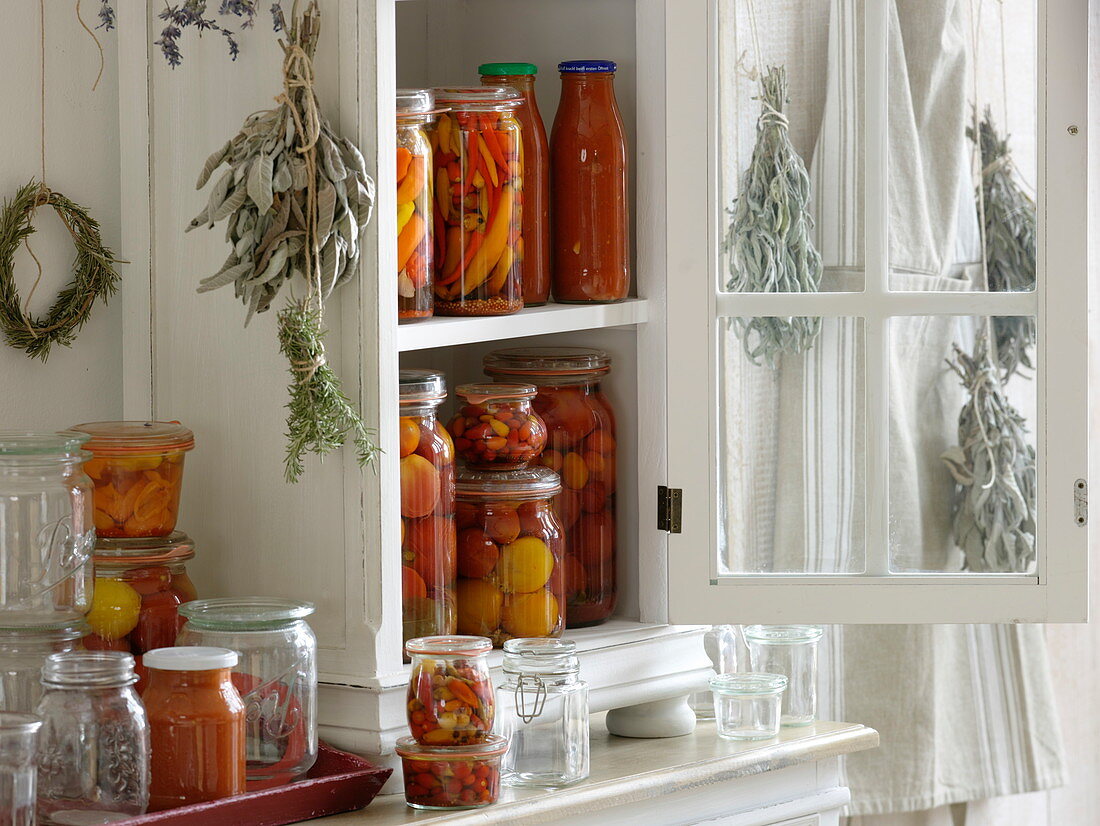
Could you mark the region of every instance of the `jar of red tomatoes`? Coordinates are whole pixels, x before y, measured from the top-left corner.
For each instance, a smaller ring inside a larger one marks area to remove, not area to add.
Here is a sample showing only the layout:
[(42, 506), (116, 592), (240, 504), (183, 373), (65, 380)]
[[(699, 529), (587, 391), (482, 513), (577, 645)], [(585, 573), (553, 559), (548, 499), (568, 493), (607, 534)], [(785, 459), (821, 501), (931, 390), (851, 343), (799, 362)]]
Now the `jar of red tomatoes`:
[(474, 745), (451, 747), (433, 747), (420, 745), (411, 737), (399, 738), (396, 745), (396, 753), (401, 758), (406, 802), (410, 808), (428, 810), (448, 810), (478, 808), (497, 802), (500, 789), (500, 763), (509, 746), (508, 740), (500, 735), (492, 734), (483, 742)]
[(439, 213), (435, 267), (435, 314), (452, 316), (494, 316), (514, 313), (523, 308), (523, 293), (521, 221), (524, 173), (521, 128), (515, 113), (524, 101), (520, 94), (510, 87), (486, 86), (480, 87), (435, 89), (436, 105), (448, 110), (438, 116), (435, 135), (435, 203)]
[(457, 452), (471, 469), (511, 470), (525, 467), (541, 454), (546, 444), (547, 436), (545, 425), (532, 408), (532, 399), (537, 395), (537, 388), (530, 384), (483, 383), (459, 385), (454, 393), (464, 402), (448, 428), (454, 440)]
[(513, 637), (559, 637), (564, 627), (563, 537), (561, 525), (551, 505), (552, 498), (562, 490), (558, 475), (546, 467), (537, 466), (513, 471), (461, 471), (456, 485), (458, 542), (458, 632), (488, 636), (497, 647)]
[(419, 638), (407, 642), (405, 648), (412, 661), (407, 697), (407, 714), (410, 730), (417, 743), (431, 747), (447, 746), (454, 747), (481, 743), (489, 737), (494, 717), (494, 695), (488, 670), (487, 655), (493, 643), (485, 637), (464, 635), (445, 635)]
[(484, 358), (486, 375), (503, 382), (530, 381), (539, 387), (533, 407), (548, 427), (548, 443), (540, 462), (561, 475), (562, 491), (554, 499), (554, 510), (561, 521), (565, 535), (564, 575), (567, 625), (571, 628), (600, 624), (611, 615), (616, 602), (615, 517), (616, 465), (615, 414), (601, 386), (602, 379), (610, 372), (611, 360), (606, 352), (584, 348), (532, 347), (495, 351)]
[(400, 420), (399, 429), (403, 622), (403, 639), (455, 632), (455, 449), (450, 435), (437, 419), (437, 409), (447, 397), (445, 378), (441, 372), (406, 368), (400, 371)]
[(433, 93), (427, 89), (398, 89), (396, 103), (397, 109), (396, 152), (398, 255), (397, 267), (398, 319), (427, 318), (433, 314), (433, 243), (432, 150), (427, 131), (433, 115)]

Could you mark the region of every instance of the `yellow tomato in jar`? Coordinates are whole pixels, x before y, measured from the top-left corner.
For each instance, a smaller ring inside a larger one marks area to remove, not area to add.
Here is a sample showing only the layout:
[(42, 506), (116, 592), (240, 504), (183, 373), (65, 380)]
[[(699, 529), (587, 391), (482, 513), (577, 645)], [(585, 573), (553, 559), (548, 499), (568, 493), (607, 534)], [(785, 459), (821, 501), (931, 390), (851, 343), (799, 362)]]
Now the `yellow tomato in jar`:
[(503, 548), (497, 568), (502, 586), (507, 593), (526, 593), (533, 592), (543, 587), (551, 576), (554, 566), (554, 557), (546, 543), (535, 536), (522, 536)]

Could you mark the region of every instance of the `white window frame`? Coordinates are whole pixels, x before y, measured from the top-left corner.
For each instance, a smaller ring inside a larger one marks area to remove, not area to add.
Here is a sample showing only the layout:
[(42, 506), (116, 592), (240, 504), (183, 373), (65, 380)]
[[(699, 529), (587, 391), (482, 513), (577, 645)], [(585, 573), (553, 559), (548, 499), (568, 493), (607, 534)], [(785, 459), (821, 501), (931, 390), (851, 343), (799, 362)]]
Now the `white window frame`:
[[(863, 293), (791, 294), (721, 294), (717, 290), (722, 213), (718, 195), (717, 0), (684, 0), (666, 13), (668, 123), (685, 125), (667, 135), (668, 371), (668, 486), (683, 490), (681, 532), (670, 535), (668, 549), (669, 619), (675, 623), (786, 622), (856, 623), (1077, 622), (1088, 619), (1088, 527), (1078, 523), (1074, 500), (1078, 481), (1087, 479), (1088, 434), (1087, 262), (1088, 0), (1038, 0), (1038, 289), (1033, 293), (891, 293), (888, 288), (887, 223), (887, 0), (867, 0), (865, 24), (866, 217), (865, 221), (866, 283)], [(923, 315), (1037, 315), (1039, 339), (1037, 345), (1038, 564), (1036, 574), (893, 574), (889, 573), (886, 344), (889, 317)], [(862, 316), (866, 343), (867, 496), (866, 572), (861, 575), (756, 574), (721, 577), (717, 571), (718, 516), (717, 339), (719, 318), (737, 316)]]

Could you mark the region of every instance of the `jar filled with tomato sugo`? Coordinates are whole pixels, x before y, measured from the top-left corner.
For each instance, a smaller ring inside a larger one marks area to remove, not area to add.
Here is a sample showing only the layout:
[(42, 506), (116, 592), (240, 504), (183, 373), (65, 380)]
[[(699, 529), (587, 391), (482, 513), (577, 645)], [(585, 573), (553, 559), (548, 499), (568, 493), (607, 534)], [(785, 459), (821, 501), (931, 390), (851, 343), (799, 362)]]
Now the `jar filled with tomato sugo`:
[(435, 133), (435, 205), (437, 210), (434, 314), (452, 316), (494, 316), (514, 313), (523, 308), (521, 209), (523, 203), (524, 163), (521, 129), (516, 113), (524, 98), (514, 89), (502, 86), (435, 89), (436, 105), (447, 110), (438, 116)]
[(492, 641), (482, 636), (459, 635), (442, 635), (412, 639), (405, 644), (405, 651), (412, 661), (407, 697), (407, 715), (410, 731), (417, 743), (430, 747), (449, 746), (465, 746), (484, 742), (490, 735), (494, 717), (494, 695), (488, 670), (487, 655), (492, 647)]
[(482, 85), (505, 85), (515, 89), (523, 96), (523, 103), (515, 112), (521, 127), (524, 166), (523, 209), (521, 228), (522, 248), (523, 296), (525, 306), (538, 306), (547, 303), (551, 281), (550, 256), (550, 192), (549, 147), (546, 130), (535, 97), (535, 84), (538, 67), (532, 63), (486, 63), (478, 67)]
[(402, 320), (429, 317), (433, 314), (433, 243), (432, 149), (427, 129), (433, 117), (433, 93), (427, 89), (398, 89), (396, 98), (397, 116), (396, 142), (397, 218), (397, 270), (398, 318)]
[(483, 359), (486, 374), (502, 382), (530, 381), (539, 387), (533, 407), (547, 425), (548, 441), (540, 462), (561, 475), (562, 491), (554, 498), (554, 508), (565, 532), (564, 572), (567, 625), (571, 628), (600, 624), (613, 614), (617, 592), (615, 546), (616, 443), (614, 410), (600, 383), (610, 370), (611, 360), (606, 352), (584, 348), (554, 347), (532, 347), (496, 351)]
[(550, 501), (562, 490), (558, 475), (548, 468), (536, 466), (514, 471), (461, 471), (456, 487), (456, 525), (458, 529), (458, 570), (457, 593), (459, 633), (488, 636), (497, 647), (514, 637), (559, 637), (564, 627), (563, 532)]
[(603, 303), (621, 301), (628, 296), (630, 283), (629, 258), (628, 158), (624, 125), (614, 93), (615, 62), (603, 60), (564, 61), (557, 66), (562, 80), (561, 95), (550, 140), (553, 225), (553, 292), (555, 301), (567, 303)]
[(185, 453), (193, 449), (195, 443), (192, 431), (177, 422), (160, 422), (118, 421), (80, 424), (71, 429), (91, 435), (83, 448), (94, 455), (84, 466), (85, 473), (92, 479), (96, 536), (102, 538), (167, 536), (175, 529), (178, 513)]
[(456, 451), (470, 468), (492, 470), (513, 470), (525, 467), (541, 454), (546, 444), (547, 436), (545, 425), (532, 408), (532, 399), (537, 395), (537, 388), (530, 384), (483, 383), (459, 385), (454, 392), (463, 402), (448, 427), (456, 447)]
[(455, 596), (455, 525), (454, 520), (455, 450), (451, 437), (437, 418), (437, 409), (447, 397), (445, 378), (442, 373), (430, 370), (404, 369), (399, 373), (400, 393), (399, 451), (400, 459), (401, 542), (403, 621), (403, 640), (432, 635), (454, 633), (456, 625)]

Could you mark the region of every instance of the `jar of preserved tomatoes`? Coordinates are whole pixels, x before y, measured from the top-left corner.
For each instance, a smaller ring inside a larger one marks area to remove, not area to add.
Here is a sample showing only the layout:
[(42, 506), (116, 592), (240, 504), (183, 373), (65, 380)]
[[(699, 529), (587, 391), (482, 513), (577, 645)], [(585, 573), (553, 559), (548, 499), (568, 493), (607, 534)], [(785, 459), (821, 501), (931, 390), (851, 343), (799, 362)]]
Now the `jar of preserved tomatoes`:
[(454, 519), (455, 451), (451, 437), (436, 417), (438, 407), (447, 397), (443, 373), (429, 370), (406, 369), (400, 371), (400, 428), (399, 437), (402, 532), (401, 540), (403, 615), (403, 639), (454, 633), (456, 626), (455, 596), (455, 532)]
[(541, 454), (546, 444), (547, 437), (545, 425), (532, 408), (532, 399), (537, 395), (537, 388), (530, 384), (483, 383), (459, 385), (454, 392), (465, 402), (450, 423), (448, 428), (454, 440), (457, 452), (471, 469), (510, 470), (524, 468)]
[(561, 95), (552, 130), (550, 149), (551, 159), (553, 227), (553, 293), (556, 301), (567, 303), (606, 303), (626, 299), (630, 285), (629, 262), (628, 159), (624, 127), (615, 96), (613, 82), (617, 64), (603, 60), (564, 61), (558, 65), (562, 82)]
[(398, 318), (403, 320), (430, 317), (433, 313), (433, 243), (432, 150), (427, 131), (433, 115), (433, 92), (427, 89), (398, 89), (396, 100), (397, 111), (396, 156), (398, 253), (397, 267)]
[(458, 542), (458, 632), (488, 636), (498, 647), (512, 637), (559, 637), (564, 627), (563, 537), (560, 523), (551, 505), (551, 499), (562, 490), (558, 475), (548, 468), (536, 466), (514, 471), (497, 472), (467, 470), (460, 473), (456, 487)]
[(175, 529), (181, 490), (184, 454), (195, 446), (192, 431), (176, 422), (146, 422), (120, 421), (81, 424), (72, 429), (92, 436), (84, 447), (94, 455), (83, 467), (94, 484), (94, 518), (97, 537), (101, 538), (166, 536)]
[(401, 758), (406, 802), (410, 808), (425, 810), (448, 810), (478, 808), (495, 803), (499, 797), (501, 773), (500, 762), (509, 747), (508, 739), (493, 733), (483, 742), (466, 746), (434, 747), (418, 744), (413, 737), (404, 737), (397, 740), (395, 752)]
[(463, 746), (481, 742), (488, 738), (494, 720), (494, 697), (488, 669), (487, 656), (493, 643), (485, 637), (448, 635), (419, 638), (406, 642), (405, 651), (413, 659), (407, 695), (407, 714), (410, 730), (417, 742), (427, 746)]
[(538, 306), (547, 303), (551, 280), (550, 257), (550, 190), (549, 147), (546, 130), (537, 104), (534, 88), (538, 69), (534, 63), (487, 63), (478, 67), (482, 85), (502, 85), (514, 88), (522, 95), (523, 103), (515, 112), (521, 127), (524, 169), (523, 208), (521, 227), (523, 294), (524, 306)]
[(616, 542), (615, 514), (616, 466), (615, 414), (600, 382), (610, 372), (611, 358), (603, 351), (581, 348), (555, 347), (533, 347), (495, 351), (484, 358), (485, 373), (499, 381), (530, 381), (540, 388), (533, 406), (548, 428), (548, 444), (540, 463), (561, 474), (562, 489), (553, 502), (565, 534), (564, 574), (567, 624), (571, 629), (605, 622), (614, 609), (617, 591), (615, 550)]
[(491, 316), (515, 313), (523, 307), (521, 215), (524, 174), (524, 160), (520, 125), (515, 114), (524, 101), (520, 94), (508, 86), (486, 86), (480, 87), (436, 89), (436, 105), (450, 109), (438, 116), (435, 137), (435, 198), (443, 238), (437, 240), (435, 283), (435, 314), (452, 316)]
[(81, 639), (88, 633), (88, 625), (82, 620), (53, 619), (48, 617), (13, 619), (0, 612), (0, 711), (32, 713), (42, 695), (41, 670), (48, 655), (83, 650)]

